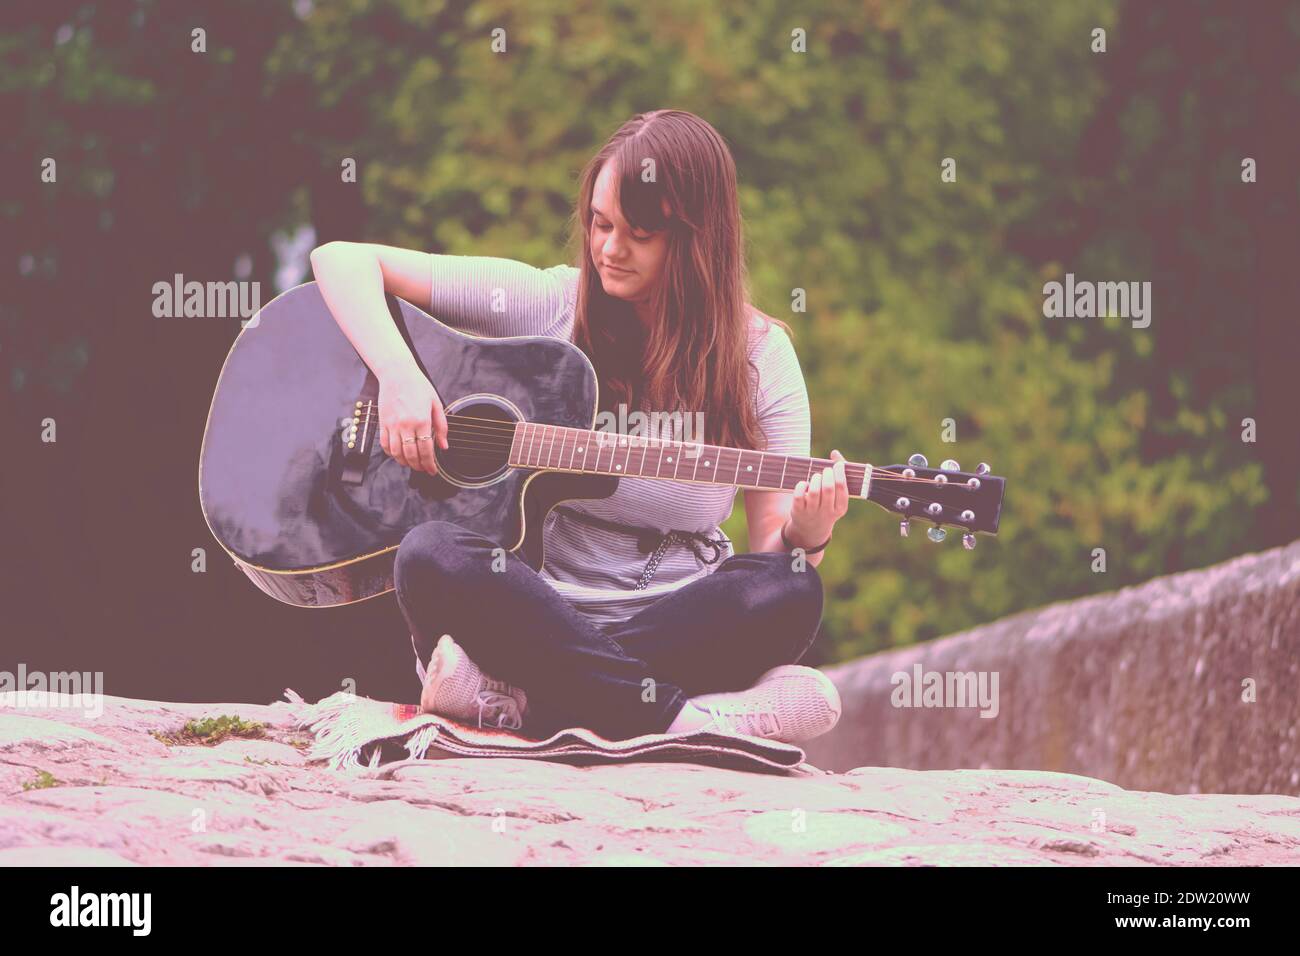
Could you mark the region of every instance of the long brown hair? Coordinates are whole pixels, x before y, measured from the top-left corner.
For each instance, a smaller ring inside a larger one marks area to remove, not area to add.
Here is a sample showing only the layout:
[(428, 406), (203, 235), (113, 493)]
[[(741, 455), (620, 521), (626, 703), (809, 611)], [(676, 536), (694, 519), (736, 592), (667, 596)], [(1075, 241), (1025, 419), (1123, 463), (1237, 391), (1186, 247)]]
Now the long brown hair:
[[(573, 340), (591, 359), (600, 384), (600, 409), (617, 415), (620, 402), (630, 411), (704, 412), (705, 436), (691, 435), (692, 440), (759, 451), (766, 445), (753, 402), (757, 371), (748, 358), (750, 310), (735, 164), (726, 142), (709, 123), (688, 111), (658, 110), (636, 115), (621, 127), (583, 169), (569, 240), (581, 248), (576, 260), (580, 270)], [(668, 230), (666, 259), (650, 305), (654, 321), (647, 331), (629, 302), (607, 295), (590, 255), (591, 205), (596, 179), (609, 160), (617, 164), (619, 205), (624, 219), (638, 231)], [(646, 160), (653, 160), (653, 181), (643, 181)], [(757, 312), (791, 334), (788, 324)], [(667, 199), (670, 215), (664, 217), (662, 199)]]

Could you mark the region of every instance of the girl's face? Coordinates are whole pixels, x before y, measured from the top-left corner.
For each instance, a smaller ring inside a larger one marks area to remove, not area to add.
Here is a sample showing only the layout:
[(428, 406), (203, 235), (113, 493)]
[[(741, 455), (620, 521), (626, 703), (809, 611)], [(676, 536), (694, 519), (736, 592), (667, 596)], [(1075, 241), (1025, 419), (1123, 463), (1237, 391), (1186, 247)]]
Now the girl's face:
[[(617, 200), (617, 181), (613, 162), (607, 162), (599, 174), (593, 190), (590, 236), (590, 254), (608, 295), (634, 303), (645, 302), (660, 278), (667, 253), (668, 238), (666, 229), (651, 233), (634, 232), (622, 217)], [(662, 203), (665, 216), (669, 214), (666, 198)]]

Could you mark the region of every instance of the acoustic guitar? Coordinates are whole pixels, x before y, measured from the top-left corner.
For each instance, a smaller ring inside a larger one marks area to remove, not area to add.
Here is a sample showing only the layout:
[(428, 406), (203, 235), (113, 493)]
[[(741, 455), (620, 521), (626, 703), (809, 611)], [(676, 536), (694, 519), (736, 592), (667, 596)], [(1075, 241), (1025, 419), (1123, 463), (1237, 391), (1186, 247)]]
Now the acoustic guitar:
[[(445, 520), (479, 532), (540, 571), (544, 561), (542, 526), (551, 509), (561, 502), (609, 497), (623, 476), (788, 491), (833, 461), (596, 430), (599, 393), (594, 369), (584, 352), (567, 341), (545, 336), (481, 337), (453, 329), (403, 300), (386, 295), (390, 313), (419, 366), (442, 399), (448, 423), (448, 450), (434, 447), (437, 476), (404, 467), (382, 450), (378, 432), (378, 381), (337, 325), (313, 281), (273, 298), (238, 334), (220, 372), (202, 440), (198, 478), (201, 510), (215, 539), (256, 586), (277, 600), (300, 607), (328, 607), (356, 602), (392, 591), (394, 555), (406, 531), (428, 520)], [(928, 523), (932, 540), (942, 540), (949, 527), (960, 528), (965, 546), (974, 547), (976, 533), (997, 534), (1005, 481), (982, 466), (971, 474), (947, 460), (937, 470), (915, 455), (906, 465), (845, 464), (849, 492), (900, 516), (903, 535), (914, 518)]]

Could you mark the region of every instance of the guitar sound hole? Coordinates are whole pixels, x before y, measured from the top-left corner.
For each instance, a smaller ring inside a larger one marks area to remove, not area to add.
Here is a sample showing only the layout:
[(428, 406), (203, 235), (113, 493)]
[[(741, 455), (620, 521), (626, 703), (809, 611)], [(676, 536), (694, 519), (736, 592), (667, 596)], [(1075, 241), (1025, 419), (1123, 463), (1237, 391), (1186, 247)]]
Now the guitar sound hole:
[(446, 410), (448, 421), (448, 449), (435, 449), (435, 455), (439, 470), (448, 479), (469, 484), (477, 484), (494, 479), (507, 471), (515, 417), (508, 408), (491, 400), (479, 398), (462, 405), (454, 404)]

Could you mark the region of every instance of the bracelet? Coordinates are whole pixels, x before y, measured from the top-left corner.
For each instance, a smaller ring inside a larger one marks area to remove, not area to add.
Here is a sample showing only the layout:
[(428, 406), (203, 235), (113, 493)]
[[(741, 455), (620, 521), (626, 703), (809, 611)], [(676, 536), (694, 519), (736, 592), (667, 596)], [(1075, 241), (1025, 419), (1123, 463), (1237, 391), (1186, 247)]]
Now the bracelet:
[[(804, 554), (813, 554), (821, 552), (827, 547), (830, 542), (831, 538), (829, 538), (819, 546), (812, 548), (803, 548)], [(785, 532), (785, 524), (783, 523), (781, 530), (781, 538), (784, 546), (789, 550), (793, 550), (797, 547), (789, 542)]]

